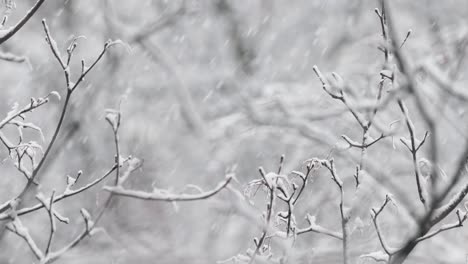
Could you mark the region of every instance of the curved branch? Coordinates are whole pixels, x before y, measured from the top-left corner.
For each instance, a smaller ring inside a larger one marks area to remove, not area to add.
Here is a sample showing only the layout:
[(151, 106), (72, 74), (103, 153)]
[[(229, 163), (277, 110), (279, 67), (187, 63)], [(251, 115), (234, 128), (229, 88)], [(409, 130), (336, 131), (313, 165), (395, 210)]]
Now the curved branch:
[(233, 177), (232, 175), (227, 175), (226, 180), (218, 184), (218, 186), (213, 189), (209, 191), (202, 192), (197, 194), (185, 194), (187, 193), (179, 194), (175, 194), (170, 192), (166, 190), (157, 189), (152, 192), (147, 192), (143, 191), (126, 189), (121, 186), (104, 186), (103, 189), (116, 195), (124, 196), (139, 199), (146, 200), (165, 201), (169, 202), (180, 201), (192, 201), (206, 199), (216, 194), (223, 189), (229, 184)]
[(37, 11), (41, 5), (46, 1), (44, 0), (38, 0), (35, 4), (19, 22), (14, 26), (7, 30), (7, 32), (3, 34), (0, 38), (0, 45), (4, 42), (6, 41), (19, 31), (27, 22)]

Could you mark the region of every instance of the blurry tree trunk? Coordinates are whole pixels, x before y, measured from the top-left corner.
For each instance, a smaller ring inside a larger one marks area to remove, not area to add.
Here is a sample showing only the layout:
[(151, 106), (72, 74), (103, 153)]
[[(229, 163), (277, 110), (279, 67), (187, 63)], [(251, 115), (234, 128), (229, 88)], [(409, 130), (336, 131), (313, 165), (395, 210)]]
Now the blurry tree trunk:
[(119, 21), (117, 16), (110, 1), (109, 0), (104, 3), (105, 8), (107, 9), (105, 18), (109, 32), (123, 32), (123, 39), (137, 44), (150, 55), (151, 60), (165, 69), (169, 75), (174, 77), (177, 84), (173, 88), (173, 93), (179, 104), (182, 117), (189, 128), (198, 136), (204, 136), (205, 132), (205, 122), (191, 95), (188, 87), (178, 69), (177, 62), (173, 59), (154, 43), (149, 40), (151, 35), (177, 22), (179, 17), (183, 15), (183, 6), (172, 14), (163, 14), (158, 18), (144, 26), (139, 26), (139, 31), (135, 32)]
[(138, 44), (149, 54), (152, 60), (160, 65), (171, 75), (175, 78), (177, 84), (173, 88), (174, 94), (179, 104), (182, 116), (189, 127), (199, 136), (203, 136), (205, 133), (205, 125), (202, 117), (194, 102), (187, 86), (183, 78), (180, 74), (176, 63), (167, 55), (158, 46), (147, 39), (138, 40)]

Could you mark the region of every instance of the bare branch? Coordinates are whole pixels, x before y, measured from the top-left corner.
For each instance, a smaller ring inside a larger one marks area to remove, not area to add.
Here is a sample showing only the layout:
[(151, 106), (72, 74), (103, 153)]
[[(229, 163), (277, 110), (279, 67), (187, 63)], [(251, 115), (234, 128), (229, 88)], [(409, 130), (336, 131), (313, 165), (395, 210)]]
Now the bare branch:
[(259, 171), (264, 180), (264, 185), (268, 188), (269, 192), (269, 202), (267, 203), (266, 216), (265, 223), (265, 227), (262, 232), (262, 234), (259, 240), (258, 239), (254, 239), (254, 241), (256, 245), (255, 250), (252, 255), (248, 263), (253, 264), (257, 256), (260, 252), (260, 250), (264, 242), (268, 232), (268, 228), (266, 228), (270, 226), (271, 217), (273, 213), (273, 209), (275, 202), (275, 198), (276, 196), (275, 191), (276, 185), (269, 184), (269, 181), (263, 169), (260, 166)]
[(391, 199), (389, 195), (386, 195), (386, 197), (384, 203), (377, 209), (372, 208), (371, 211), (371, 217), (378, 236), (381, 245), (386, 254), (390, 256), (394, 254), (396, 251), (388, 246), (387, 245), (383, 234), (379, 227), (377, 219), (379, 215), (384, 209), (388, 203)]
[(344, 92), (342, 89), (339, 89), (338, 93), (331, 92), (331, 88), (329, 84), (323, 75), (320, 71), (317, 66), (314, 65), (313, 69), (322, 84), (323, 90), (328, 94), (334, 99), (336, 99), (342, 102), (347, 108), (351, 113), (362, 128), (368, 127), (366, 123), (356, 110), (350, 105)]
[[(54, 203), (58, 202), (69, 197), (76, 195), (85, 191), (96, 185), (108, 177), (115, 170), (117, 165), (115, 165), (103, 175), (95, 180), (89, 183), (82, 187), (75, 190), (72, 190), (68, 188), (65, 191), (65, 192), (60, 195), (56, 196), (54, 196)], [(44, 207), (43, 203), (39, 203), (35, 205), (30, 207), (20, 209), (15, 212), (19, 216), (27, 214), (38, 210)], [(0, 220), (8, 220), (9, 218), (9, 214), (5, 212), (0, 214)]]
[(302, 183), (298, 192), (295, 199), (292, 202), (293, 205), (295, 205), (300, 197), (308, 182), (309, 176), (311, 173), (312, 169), (316, 167), (317, 165), (317, 161), (313, 159), (314, 160), (307, 161), (306, 172), (306, 174), (301, 173), (293, 171), (292, 174), (299, 175), (299, 177), (302, 181)]
[(46, 1), (44, 0), (38, 0), (34, 5), (25, 15), (20, 21), (18, 21), (16, 25), (8, 29), (0, 35), (0, 45), (6, 41), (19, 31), (27, 22), (37, 11), (41, 5)]
[(459, 227), (463, 226), (463, 223), (466, 221), (467, 217), (467, 212), (462, 213), (461, 210), (457, 210), (456, 212), (458, 220), (458, 221), (453, 223), (447, 224), (442, 225), (440, 228), (421, 237), (415, 240), (416, 243), (418, 243), (425, 240), (430, 238), (442, 232), (446, 231)]
[(316, 221), (315, 216), (314, 216), (307, 214), (306, 218), (309, 223), (308, 227), (296, 230), (298, 236), (299, 235), (309, 232), (321, 233), (322, 234), (327, 235), (340, 240), (343, 240), (343, 234), (335, 231), (330, 230), (319, 225), (314, 221)]
[(421, 183), (421, 179), (417, 162), (417, 152), (424, 143), (428, 135), (427, 130), (423, 139), (418, 143), (415, 134), (415, 128), (413, 123), (409, 115), (408, 110), (403, 101), (399, 99), (398, 102), (400, 108), (405, 117), (406, 122), (407, 126), (410, 136), (410, 145), (405, 140), (401, 139), (402, 143), (408, 148), (412, 155), (413, 166), (414, 170), (419, 198), (423, 205), (426, 206), (426, 200), (423, 194), (423, 188)]
[(49, 98), (50, 94), (45, 97), (36, 99), (35, 98), (31, 98), (31, 100), (29, 104), (18, 110), (9, 112), (5, 118), (1, 121), (0, 122), (0, 129), (4, 128), (3, 127), (14, 119), (21, 116), (26, 113), (31, 111), (49, 102)]
[(146, 200), (165, 201), (169, 202), (176, 201), (190, 201), (201, 200), (206, 199), (216, 194), (223, 189), (229, 184), (233, 177), (232, 175), (227, 175), (226, 180), (218, 184), (218, 186), (211, 190), (200, 193), (194, 194), (189, 194), (185, 193), (181, 194), (172, 193), (171, 191), (162, 189), (156, 189), (151, 192), (147, 192), (143, 191), (126, 189), (122, 186), (104, 186), (103, 189), (116, 195), (129, 197), (139, 199)]
[[(121, 122), (120, 103), (118, 111), (113, 109), (108, 109), (105, 119), (111, 127), (113, 132), (114, 143), (115, 151), (114, 161), (116, 164), (116, 171), (114, 183), (114, 187), (118, 187), (120, 183), (120, 167), (122, 166), (121, 162), (120, 145), (119, 134), (118, 134)], [(107, 198), (103, 206), (99, 212), (94, 220), (97, 224), (101, 218), (109, 207), (110, 207), (114, 197), (112, 192)]]
[(47, 256), (51, 250), (52, 241), (54, 237), (56, 230), (56, 225), (54, 213), (53, 208), (55, 192), (55, 190), (54, 189), (48, 202), (40, 192), (36, 197), (37, 199), (43, 206), (47, 210), (50, 222), (50, 230), (49, 237), (45, 251), (45, 256)]
[(44, 254), (43, 253), (39, 248), (32, 237), (31, 236), (28, 229), (25, 227), (17, 216), (13, 216), (13, 220), (6, 226), (7, 230), (8, 230), (14, 233), (23, 239), (28, 245), (38, 260), (42, 260), (44, 258)]
[(362, 149), (367, 148), (371, 146), (379, 141), (384, 138), (386, 137), (384, 136), (386, 135), (382, 134), (377, 138), (375, 139), (370, 142), (368, 142), (364, 144), (359, 143), (350, 139), (348, 136), (344, 135), (341, 136), (351, 147), (360, 148)]
[[(107, 41), (104, 46), (103, 50), (101, 52), (89, 68), (84, 67), (81, 74), (78, 79), (73, 85), (70, 80), (70, 75), (69, 68), (62, 59), (55, 41), (51, 35), (45, 19), (42, 22), (46, 35), (46, 39), (55, 57), (59, 62), (64, 72), (66, 83), (67, 90), (66, 91), (65, 101), (62, 108), (59, 120), (58, 122), (51, 140), (47, 146), (46, 150), (43, 156), (38, 165), (34, 168), (31, 176), (26, 185), (23, 189), (21, 193), (16, 197), (20, 199), (28, 192), (30, 188), (37, 176), (40, 170), (44, 164), (57, 138), (62, 126), (67, 110), (72, 93), (83, 80), (86, 75), (94, 68), (101, 59), (108, 49), (110, 47), (116, 44), (120, 44), (120, 41)], [(0, 212), (4, 212), (1, 208)], [(68, 54), (71, 56), (71, 53)]]
[(68, 251), (78, 245), (86, 236), (91, 235), (92, 235), (95, 227), (95, 223), (91, 220), (91, 216), (90, 215), (85, 209), (81, 209), (81, 211), (80, 212), (83, 218), (85, 223), (85, 227), (83, 231), (72, 241), (67, 245), (63, 247), (59, 250), (52, 252), (51, 252), (46, 256), (45, 256), (41, 262), (41, 264), (49, 264), (54, 262), (55, 261)]
[(332, 177), (332, 179), (340, 189), (340, 203), (339, 205), (341, 218), (342, 232), (343, 259), (344, 264), (348, 263), (348, 229), (347, 225), (349, 221), (349, 215), (345, 212), (344, 205), (344, 193), (343, 184), (342, 180), (338, 176), (334, 164), (334, 160), (333, 159), (329, 160), (325, 160), (321, 161), (321, 164), (326, 167), (329, 171)]

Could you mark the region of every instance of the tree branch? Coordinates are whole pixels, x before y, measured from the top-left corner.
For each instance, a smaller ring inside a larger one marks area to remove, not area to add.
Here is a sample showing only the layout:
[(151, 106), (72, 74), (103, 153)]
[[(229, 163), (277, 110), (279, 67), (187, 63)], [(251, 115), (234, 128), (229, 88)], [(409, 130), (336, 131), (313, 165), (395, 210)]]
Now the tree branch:
[(6, 41), (19, 31), (27, 22), (37, 11), (41, 5), (46, 1), (44, 0), (38, 0), (34, 5), (26, 14), (20, 21), (18, 21), (16, 25), (10, 28), (4, 32), (0, 34), (0, 45)]

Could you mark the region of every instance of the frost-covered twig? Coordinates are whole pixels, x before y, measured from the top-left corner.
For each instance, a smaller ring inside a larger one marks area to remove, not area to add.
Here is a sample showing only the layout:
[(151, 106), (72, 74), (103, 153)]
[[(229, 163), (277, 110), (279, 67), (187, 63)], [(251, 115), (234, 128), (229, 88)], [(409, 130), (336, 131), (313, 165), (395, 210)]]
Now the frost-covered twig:
[(43, 206), (47, 210), (50, 222), (50, 232), (49, 237), (46, 248), (44, 254), (46, 256), (48, 255), (51, 250), (51, 247), (52, 243), (56, 230), (56, 225), (54, 211), (53, 207), (54, 203), (55, 190), (53, 191), (52, 192), (51, 197), (47, 200), (43, 197), (41, 193), (36, 196), (36, 197)]
[[(294, 232), (294, 236), (296, 236), (295, 219), (294, 212), (295, 204), (297, 200), (300, 196), (304, 188), (307, 183), (307, 179), (309, 174), (312, 169), (312, 162), (307, 163), (307, 171), (306, 175), (298, 173), (299, 177), (303, 180), (300, 191), (298, 193), (297, 191), (299, 187), (294, 183), (290, 184), (291, 190), (288, 190), (286, 186), (280, 184), (280, 179), (284, 179), (279, 177), (278, 177), (275, 184), (278, 191), (277, 197), (285, 203), (287, 207), (287, 211), (281, 211), (277, 213), (278, 219), (286, 222), (286, 239), (290, 236), (291, 232)], [(284, 155), (282, 155), (280, 159), (280, 165), (277, 174), (281, 175), (282, 170), (284, 162)]]
[(25, 16), (18, 21), (17, 24), (7, 29), (0, 30), (0, 45), (17, 33), (27, 22), (37, 11), (41, 5), (46, 1), (44, 0), (37, 0), (37, 1), (33, 6), (25, 15)]
[[(118, 110), (108, 110), (105, 118), (112, 130), (113, 134), (115, 152), (114, 161), (116, 164), (114, 187), (119, 186), (120, 176), (120, 169), (122, 160), (121, 158), (120, 147), (119, 130), (121, 122), (121, 117), (120, 104)], [(109, 207), (110, 207), (114, 197), (114, 193), (110, 193), (101, 209), (94, 220), (96, 224), (101, 218)]]
[(428, 239), (442, 232), (463, 226), (463, 223), (466, 221), (467, 217), (467, 212), (462, 212), (459, 208), (456, 212), (457, 218), (458, 218), (457, 222), (442, 225), (440, 228), (425, 235), (415, 240), (416, 242), (420, 242), (424, 240)]
[(385, 135), (382, 133), (379, 137), (369, 142), (359, 143), (349, 138), (348, 136), (344, 135), (340, 136), (352, 147), (363, 149), (367, 148), (371, 146), (379, 141), (384, 138), (385, 138)]
[[(398, 47), (399, 39), (396, 32), (390, 12), (385, 0), (381, 0), (382, 6), (386, 7), (387, 24), (390, 38), (392, 45), (392, 49), (397, 66), (406, 79), (405, 86), (410, 93), (414, 95), (416, 106), (425, 122), (431, 135), (429, 147), (429, 159), (432, 164), (438, 164), (439, 158), (438, 144), (437, 141), (438, 135), (436, 127), (436, 121), (434, 117), (430, 112), (427, 105), (423, 100), (423, 92), (417, 84), (415, 77), (415, 72), (403, 50)], [(439, 178), (439, 172), (434, 165), (432, 172), (435, 178)]]
[[(380, 259), (384, 259), (392, 261), (399, 261), (399, 254), (405, 250), (406, 246), (399, 248), (393, 248), (388, 246), (385, 238), (382, 232), (379, 227), (377, 218), (386, 206), (392, 200), (388, 194), (383, 204), (377, 209), (373, 208), (371, 211), (371, 217), (376, 231), (381, 245), (387, 257), (377, 257)], [(442, 232), (450, 230), (459, 227), (461, 227), (468, 217), (467, 212), (462, 212), (461, 210), (457, 210), (456, 214), (457, 216), (457, 221), (453, 223), (443, 225), (439, 228), (422, 236), (415, 239), (413, 243), (417, 244), (418, 243), (433, 237)], [(360, 256), (362, 257), (382, 256), (377, 252), (372, 253)]]
[(72, 48), (68, 48), (68, 58), (66, 62), (62, 59), (57, 45), (50, 32), (45, 19), (43, 19), (42, 22), (46, 36), (46, 40), (52, 52), (64, 71), (66, 83), (66, 94), (59, 120), (57, 124), (51, 140), (50, 141), (44, 153), (37, 166), (34, 168), (30, 178), (20, 194), (15, 198), (22, 198), (29, 190), (32, 184), (36, 178), (55, 142), (61, 129), (67, 110), (72, 93), (84, 79), (87, 74), (95, 67), (109, 48), (113, 45), (122, 43), (119, 41), (110, 41), (106, 42), (101, 52), (90, 66), (86, 67), (84, 60), (81, 60), (81, 73), (75, 83), (70, 82), (70, 67), (65, 63), (68, 63), (73, 53), (75, 42), (72, 40)]
[(233, 177), (232, 175), (228, 174), (223, 182), (219, 183), (216, 187), (211, 190), (193, 194), (185, 193), (180, 194), (178, 193), (173, 193), (172, 191), (163, 189), (155, 189), (151, 192), (136, 190), (125, 189), (123, 186), (104, 186), (103, 189), (116, 195), (129, 197), (139, 199), (146, 200), (165, 201), (169, 202), (178, 201), (190, 201), (201, 200), (206, 199), (216, 194), (223, 189), (229, 184)]
[(44, 30), (46, 34), (46, 40), (48, 44), (51, 49), (53, 54), (59, 63), (63, 71), (64, 72), (67, 90), (67, 96), (73, 92), (85, 78), (90, 71), (94, 68), (103, 57), (109, 48), (115, 45), (120, 45), (124, 43), (118, 39), (114, 41), (110, 40), (106, 41), (103, 48), (91, 65), (87, 67), (84, 59), (81, 60), (81, 72), (79, 76), (75, 82), (72, 82), (70, 78), (71, 73), (70, 70), (70, 65), (71, 58), (76, 47), (78, 38), (74, 38), (71, 43), (67, 49), (67, 58), (63, 59), (58, 46), (56, 42), (51, 35), (50, 31), (45, 19), (43, 19), (42, 22)]
[(76, 246), (81, 242), (82, 242), (84, 238), (88, 236), (92, 236), (95, 231), (96, 231), (95, 227), (95, 223), (92, 221), (91, 216), (88, 211), (83, 208), (80, 211), (81, 215), (83, 218), (85, 223), (85, 227), (78, 236), (74, 237), (76, 238), (70, 242), (66, 245), (60, 249), (52, 252), (50, 252), (42, 259), (41, 264), (49, 264), (54, 262), (57, 260), (64, 254)]
[[(442, 220), (451, 212), (456, 208), (461, 201), (465, 198), (468, 193), (468, 183), (465, 183), (461, 189), (456, 193), (455, 193), (449, 201), (445, 204), (434, 210), (430, 218), (430, 223), (432, 226), (438, 223)], [(466, 165), (466, 161), (468, 158), (468, 156), (463, 156)], [(456, 176), (457, 175), (460, 175), (465, 172), (457, 172)]]
[[(275, 202), (276, 193), (275, 192), (277, 184), (277, 178), (274, 173), (266, 174), (263, 168), (260, 166), (259, 171), (263, 179), (263, 184), (267, 187), (268, 191), (269, 203), (268, 201), (267, 206), (265, 220), (265, 226), (267, 227), (270, 225), (271, 217), (273, 213), (273, 209)], [(256, 245), (255, 250), (250, 258), (249, 263), (250, 264), (254, 263), (255, 259), (260, 252), (265, 240), (268, 230), (265, 228), (262, 232), (260, 239), (253, 239)]]
[(6, 229), (17, 235), (23, 239), (26, 242), (33, 253), (38, 260), (42, 260), (44, 258), (44, 254), (43, 253), (37, 245), (33, 238), (31, 236), (28, 229), (23, 225), (21, 221), (17, 216), (13, 215), (13, 219), (6, 227)]
[[(438, 150), (436, 122), (432, 115), (428, 111), (427, 106), (422, 100), (421, 92), (418, 88), (414, 76), (414, 71), (411, 67), (406, 57), (401, 50), (396, 47), (396, 43), (398, 43), (398, 38), (396, 34), (391, 15), (388, 12), (387, 7), (387, 13), (390, 36), (391, 36), (395, 58), (400, 70), (406, 78), (406, 87), (414, 96), (417, 107), (428, 127), (431, 134), (430, 147), (430, 162), (433, 164), (438, 164)], [(417, 229), (411, 237), (406, 241), (402, 247), (394, 256), (390, 261), (391, 264), (399, 264), (404, 262), (408, 256), (413, 250), (417, 244), (417, 239), (425, 236), (432, 226), (431, 220), (433, 217), (435, 210), (446, 197), (453, 188), (462, 174), (468, 157), (468, 147), (466, 147), (454, 176), (450, 180), (441, 192), (437, 191), (433, 192), (430, 205), (426, 213), (417, 220)], [(456, 195), (447, 208), (435, 218), (439, 221), (446, 217), (450, 211), (454, 209), (456, 206), (466, 194), (465, 192), (463, 195)], [(439, 178), (439, 173), (437, 166), (433, 166), (431, 177)], [(382, 0), (382, 5), (385, 5), (385, 0)]]
[[(340, 87), (336, 87), (338, 88), (338, 92), (336, 93), (331, 90), (332, 88), (328, 82), (325, 77), (321, 72), (315, 64), (313, 68), (313, 69), (315, 73), (319, 79), (322, 84), (322, 87), (324, 91), (334, 99), (336, 99), (342, 102), (347, 108), (354, 117), (361, 127), (364, 128), (368, 125), (367, 124), (363, 117), (359, 114), (349, 102), (347, 97), (342, 88)], [(335, 72), (333, 75), (337, 83), (337, 86), (342, 86), (342, 79)]]
[(388, 195), (387, 194), (384, 202), (378, 209), (372, 208), (371, 211), (371, 217), (381, 245), (386, 254), (390, 257), (395, 253), (395, 250), (391, 248), (387, 245), (385, 240), (386, 240), (382, 232), (379, 227), (378, 222), (378, 217), (380, 214), (391, 200), (390, 196)]
[(32, 98), (30, 99), (30, 103), (20, 109), (16, 106), (12, 109), (2, 121), (0, 121), (0, 129), (1, 129), (6, 125), (16, 118), (21, 116), (22, 118), (23, 114), (30, 112), (39, 107), (49, 102), (49, 97), (51, 94), (50, 92), (47, 96), (40, 98)]
[[(348, 241), (343, 242), (347, 236), (347, 224), (349, 220), (349, 214), (345, 212), (344, 203), (343, 183), (337, 174), (334, 165), (333, 160), (323, 160), (315, 158), (306, 160), (306, 172), (297, 171), (293, 171), (289, 174), (281, 174), (284, 159), (282, 155), (278, 172), (272, 172), (266, 173), (264, 169), (260, 168), (260, 172), (261, 178), (253, 180), (249, 184), (249, 188), (256, 187), (248, 193), (254, 192), (255, 195), (260, 188), (266, 191), (267, 202), (266, 203), (266, 209), (263, 213), (264, 224), (261, 226), (262, 230), (262, 234), (259, 238), (255, 238), (255, 248), (247, 250), (246, 255), (241, 254), (233, 259), (243, 259), (243, 261), (253, 263), (257, 255), (259, 260), (263, 258), (271, 262), (274, 257), (280, 255), (273, 252), (271, 245), (273, 239), (277, 238), (286, 243), (283, 247), (283, 254), (279, 259), (287, 259), (298, 236), (313, 232), (329, 236), (342, 241), (343, 245), (343, 257), (345, 262), (350, 261), (348, 254)], [(340, 210), (342, 226), (342, 232), (333, 231), (317, 224), (314, 216), (307, 214), (305, 219), (309, 222), (308, 226), (301, 228), (297, 226), (295, 212), (294, 213), (295, 205), (303, 193), (312, 172), (323, 166), (330, 170), (333, 180), (340, 190)], [(276, 226), (274, 229), (269, 225), (275, 215)], [(302, 181), (298, 184), (295, 180), (297, 177)], [(238, 196), (245, 198), (246, 197), (238, 193)], [(283, 209), (285, 205), (287, 210)]]
[(27, 243), (29, 247), (41, 264), (48, 264), (53, 262), (84, 239), (89, 234), (92, 232), (95, 225), (91, 220), (89, 213), (84, 209), (80, 210), (85, 222), (85, 230), (79, 235), (69, 244), (56, 251), (52, 250), (52, 244), (56, 229), (56, 224), (55, 220), (56, 218), (63, 222), (68, 223), (68, 219), (61, 216), (53, 209), (55, 199), (54, 196), (55, 191), (53, 191), (51, 197), (47, 199), (40, 193), (36, 196), (43, 208), (47, 210), (50, 222), (50, 231), (45, 250), (41, 250), (30, 234), (28, 229), (22, 223), (16, 212), (16, 205), (12, 205), (12, 210), (9, 216), (13, 220), (5, 227), (10, 231), (22, 238)]
[(425, 142), (428, 135), (428, 131), (426, 131), (424, 136), (422, 140), (417, 140), (415, 133), (415, 127), (409, 115), (408, 110), (406, 106), (403, 101), (399, 99), (398, 102), (399, 107), (405, 118), (408, 131), (410, 135), (410, 141), (404, 138), (400, 138), (400, 140), (407, 148), (411, 152), (414, 171), (416, 180), (418, 195), (420, 200), (425, 207), (426, 205), (426, 198), (424, 197), (422, 184), (421, 181), (421, 177), (419, 171), (419, 167), (417, 163), (417, 152)]
[[(371, 113), (367, 120), (360, 114), (355, 106), (350, 104), (345, 93), (343, 92), (344, 83), (343, 79), (336, 73), (332, 73), (333, 79), (333, 83), (328, 82), (316, 65), (312, 68), (322, 84), (323, 90), (333, 98), (342, 102), (353, 116), (360, 126), (362, 130), (362, 138), (361, 143), (352, 140), (346, 136), (342, 136), (350, 146), (361, 149), (361, 155), (358, 166), (357, 174), (355, 176), (358, 187), (359, 183), (359, 172), (365, 169), (365, 164), (367, 149), (368, 148), (387, 136), (383, 133), (376, 139), (371, 139), (370, 130), (374, 123), (375, 117), (379, 109), (378, 105), (381, 103), (382, 99), (385, 78), (383, 74), (379, 83), (379, 87), (376, 100), (375, 107), (371, 109)], [(386, 100), (382, 102), (382, 103), (387, 104), (394, 96), (388, 96)], [(331, 91), (336, 88), (337, 92)]]
[(81, 242), (86, 236), (91, 234), (94, 229), (94, 223), (90, 219), (90, 215), (85, 209), (81, 209), (81, 213), (84, 219), (85, 223), (85, 229), (71, 242), (65, 246), (58, 250), (54, 251), (50, 250), (50, 244), (48, 244), (45, 253), (40, 249), (30, 235), (28, 229), (20, 222), (19, 218), (15, 218), (15, 219), (11, 224), (7, 225), (7, 229), (24, 239), (36, 257), (40, 262), (40, 264), (49, 264), (54, 262), (69, 250)]
[(295, 205), (300, 197), (306, 186), (308, 182), (309, 177), (313, 169), (317, 167), (318, 166), (318, 162), (316, 159), (306, 160), (307, 163), (306, 168), (306, 172), (304, 175), (302, 172), (292, 171), (291, 173), (295, 175), (298, 175), (302, 182), (302, 183), (298, 192), (295, 198), (292, 202), (293, 205)]
[[(54, 196), (54, 203), (58, 202), (67, 198), (81, 193), (87, 190), (101, 182), (114, 172), (117, 166), (116, 164), (104, 174), (100, 177), (89, 183), (77, 189), (73, 190), (71, 189), (78, 180), (81, 173), (79, 172), (77, 177), (75, 178), (68, 176), (68, 182), (67, 187), (63, 193), (59, 195)], [(16, 210), (16, 214), (19, 216), (31, 213), (40, 209), (44, 207), (43, 203), (39, 203), (33, 206)], [(10, 215), (6, 212), (0, 214), (0, 220), (8, 220)]]
[[(26, 113), (31, 112), (35, 109), (49, 102), (51, 95), (61, 98), (60, 97), (57, 92), (53, 91), (48, 94), (47, 96), (38, 98), (31, 98), (30, 103), (20, 109), (17, 103), (15, 104), (12, 109), (2, 121), (0, 121), (0, 130), (5, 127), (7, 125), (12, 125), (17, 127), (20, 139), (18, 145), (13, 144), (4, 134), (0, 131), (0, 140), (7, 149), (12, 158), (16, 158), (15, 165), (18, 170), (27, 178), (29, 184), (38, 184), (38, 182), (33, 179), (34, 171), (37, 167), (35, 159), (35, 149), (42, 151), (42, 147), (37, 143), (33, 141), (27, 143), (23, 143), (22, 130), (24, 127), (38, 131), (42, 135), (42, 130), (32, 123), (27, 123), (22, 121), (18, 121), (18, 119), (24, 119)], [(22, 160), (24, 156), (29, 157), (32, 163), (32, 172), (22, 166)], [(12, 201), (22, 197), (19, 196), (6, 202), (2, 205), (0, 205), (0, 213), (4, 212), (8, 208), (8, 204)]]
[(349, 262), (348, 255), (348, 224), (350, 217), (345, 211), (344, 204), (344, 194), (343, 183), (341, 179), (339, 178), (334, 165), (334, 160), (333, 159), (329, 160), (321, 160), (321, 164), (328, 169), (332, 177), (332, 179), (338, 187), (340, 191), (340, 204), (339, 204), (341, 220), (342, 232), (342, 237), (343, 257), (343, 263), (345, 264)]
[(301, 229), (296, 229), (297, 235), (300, 235), (309, 232), (313, 232), (322, 234), (330, 236), (340, 240), (343, 240), (343, 234), (339, 232), (333, 231), (316, 224), (316, 217), (309, 214), (307, 214), (306, 218), (309, 224), (309, 226)]

